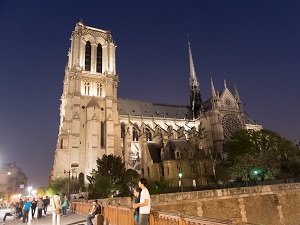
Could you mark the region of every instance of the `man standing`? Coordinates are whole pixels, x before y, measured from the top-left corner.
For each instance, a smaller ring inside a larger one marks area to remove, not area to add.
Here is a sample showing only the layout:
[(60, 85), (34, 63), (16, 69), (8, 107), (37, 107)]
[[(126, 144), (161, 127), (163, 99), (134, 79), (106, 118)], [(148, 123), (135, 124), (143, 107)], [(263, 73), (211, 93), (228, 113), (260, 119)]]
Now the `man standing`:
[(47, 195), (43, 201), (44, 213), (45, 214), (46, 214), (48, 205), (50, 204), (50, 200), (48, 196)]
[(52, 208), (52, 225), (60, 225), (61, 214), (62, 210), (61, 204), (61, 200), (58, 194), (55, 194), (53, 197), (51, 204)]
[(139, 217), (140, 225), (148, 225), (149, 218), (150, 214), (150, 208), (151, 206), (150, 201), (150, 197), (148, 189), (146, 188), (147, 182), (148, 181), (144, 178), (141, 178), (138, 184), (139, 188), (143, 189), (142, 190), (140, 194), (140, 203), (133, 204), (133, 207), (134, 209), (139, 207)]
[(37, 202), (34, 197), (33, 200), (31, 202), (31, 209), (32, 217), (33, 219), (35, 214), (37, 203)]
[(100, 214), (101, 213), (101, 209), (99, 203), (98, 205), (97, 200), (94, 200), (92, 203), (92, 205), (87, 216), (87, 225), (93, 225), (92, 221), (93, 217), (94, 219), (96, 214)]
[(28, 221), (28, 216), (31, 205), (31, 203), (28, 198), (25, 198), (24, 204), (23, 207), (23, 223), (29, 222)]

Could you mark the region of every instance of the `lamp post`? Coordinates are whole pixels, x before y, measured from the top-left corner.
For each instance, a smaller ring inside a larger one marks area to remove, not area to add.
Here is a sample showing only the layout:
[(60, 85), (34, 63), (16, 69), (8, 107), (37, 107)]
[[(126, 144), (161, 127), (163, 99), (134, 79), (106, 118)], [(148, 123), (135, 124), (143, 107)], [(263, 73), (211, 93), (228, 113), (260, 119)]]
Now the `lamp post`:
[(28, 192), (29, 197), (31, 194), (31, 192), (33, 188), (32, 186), (28, 186), (27, 188)]
[(183, 188), (182, 179), (181, 181), (182, 175), (183, 175), (181, 171), (180, 170), (178, 175), (180, 179), (180, 182), (181, 192), (183, 192)]
[(69, 170), (70, 171), (64, 170), (64, 174), (68, 174), (68, 179), (67, 194), (69, 200), (70, 198), (69, 199), (70, 192), (70, 177), (71, 171)]

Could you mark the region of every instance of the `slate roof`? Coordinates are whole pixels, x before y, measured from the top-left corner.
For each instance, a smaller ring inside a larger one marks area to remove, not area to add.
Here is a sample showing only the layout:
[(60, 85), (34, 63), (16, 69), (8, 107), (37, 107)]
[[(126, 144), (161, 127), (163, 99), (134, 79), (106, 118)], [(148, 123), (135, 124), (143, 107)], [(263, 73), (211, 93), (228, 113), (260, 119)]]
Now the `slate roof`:
[(160, 163), (161, 161), (161, 144), (153, 143), (149, 143), (147, 144), (151, 158), (153, 161), (153, 163)]
[(248, 124), (257, 125), (256, 121), (255, 121), (245, 112), (244, 111), (245, 119), (245, 123)]
[(175, 158), (175, 150), (177, 147), (180, 151), (181, 156), (182, 158), (186, 158), (187, 156), (188, 149), (191, 148), (190, 142), (187, 140), (181, 140), (178, 139), (174, 140), (169, 140), (166, 146), (164, 153), (164, 159), (167, 160), (174, 160)]
[(127, 115), (138, 116), (153, 117), (151, 116), (158, 117), (174, 118), (183, 119), (192, 119), (192, 114), (191, 110), (189, 106), (175, 105), (160, 103), (154, 103), (137, 100), (127, 99), (118, 98), (118, 111), (119, 115)]

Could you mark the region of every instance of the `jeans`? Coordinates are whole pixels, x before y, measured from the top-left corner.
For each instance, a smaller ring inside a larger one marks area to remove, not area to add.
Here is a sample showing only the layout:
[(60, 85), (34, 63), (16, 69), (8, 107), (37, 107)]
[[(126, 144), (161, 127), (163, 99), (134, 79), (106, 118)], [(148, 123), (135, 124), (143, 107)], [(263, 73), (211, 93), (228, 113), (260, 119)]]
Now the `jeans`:
[(150, 214), (139, 214), (139, 219), (140, 225), (148, 225), (149, 224), (149, 220)]
[(36, 211), (36, 207), (32, 208), (31, 207), (32, 219), (34, 216)]
[(95, 219), (95, 215), (88, 214), (86, 219), (87, 223), (87, 225), (93, 225), (92, 220), (94, 217)]
[(44, 214), (46, 214), (47, 210), (47, 206), (49, 205), (44, 205), (43, 211), (44, 209)]
[(63, 206), (62, 209), (62, 215), (66, 215), (67, 210), (67, 206)]
[(39, 219), (42, 218), (42, 213), (43, 209), (42, 208), (38, 208), (38, 214), (37, 218)]
[(5, 213), (3, 220), (3, 223), (5, 221), (7, 216), (14, 216), (10, 213), (9, 212)]
[(24, 210), (23, 217), (23, 223), (28, 222), (28, 218), (29, 210)]

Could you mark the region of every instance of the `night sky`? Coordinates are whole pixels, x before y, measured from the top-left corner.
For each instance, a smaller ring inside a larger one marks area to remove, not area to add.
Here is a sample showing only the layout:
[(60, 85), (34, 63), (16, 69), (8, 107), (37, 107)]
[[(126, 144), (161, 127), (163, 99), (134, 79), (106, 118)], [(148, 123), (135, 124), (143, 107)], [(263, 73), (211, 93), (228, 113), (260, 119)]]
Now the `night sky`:
[(35, 186), (46, 186), (52, 165), (58, 132), (60, 98), (63, 86), (64, 70), (66, 65), (71, 33), (81, 17), (86, 25), (106, 30), (110, 30), (117, 45), (116, 59), (117, 71), (120, 80), (118, 92), (118, 97), (156, 102), (186, 105), (189, 101), (189, 69), (187, 36), (189, 33), (196, 72), (200, 85), (203, 100), (210, 98), (210, 79), (213, 79), (216, 90), (223, 91), (225, 78), (228, 88), (233, 92), (234, 82), (248, 114), (266, 129), (270, 129), (292, 140), (300, 141), (300, 102), (299, 98), (300, 76), (300, 1), (258, 0), (205, 0), (151, 0), (105, 1), (53, 0), (49, 1), (33, 0), (0, 0), (0, 93), (1, 99), (0, 122), (0, 162), (15, 162), (29, 178), (28, 184)]

